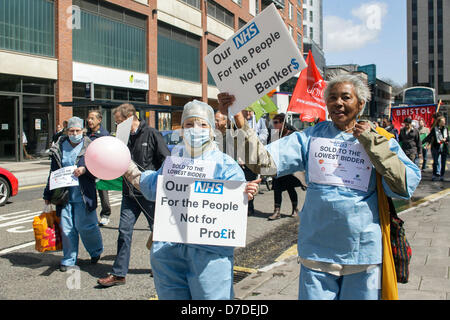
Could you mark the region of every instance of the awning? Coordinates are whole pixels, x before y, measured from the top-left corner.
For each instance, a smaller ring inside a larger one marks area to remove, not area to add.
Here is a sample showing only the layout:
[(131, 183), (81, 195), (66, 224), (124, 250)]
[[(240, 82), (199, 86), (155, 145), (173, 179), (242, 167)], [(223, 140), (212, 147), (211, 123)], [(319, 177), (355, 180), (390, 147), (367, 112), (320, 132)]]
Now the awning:
[(182, 111), (184, 106), (174, 106), (160, 105), (150, 104), (139, 102), (122, 102), (99, 100), (93, 100), (95, 101), (87, 100), (80, 100), (78, 101), (64, 102), (60, 102), (59, 104), (66, 107), (101, 107), (107, 109), (112, 109), (124, 103), (129, 103), (133, 105), (137, 110), (144, 110), (161, 112), (165, 112)]

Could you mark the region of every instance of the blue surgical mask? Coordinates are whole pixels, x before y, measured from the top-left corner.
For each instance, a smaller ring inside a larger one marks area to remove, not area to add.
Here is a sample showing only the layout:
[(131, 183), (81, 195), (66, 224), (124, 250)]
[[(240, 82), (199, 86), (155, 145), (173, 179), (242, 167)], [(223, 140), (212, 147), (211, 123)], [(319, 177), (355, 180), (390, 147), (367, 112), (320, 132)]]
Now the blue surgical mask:
[(194, 148), (198, 148), (202, 146), (206, 143), (210, 141), (210, 131), (209, 129), (197, 128), (187, 128), (189, 129), (184, 129), (183, 132), (184, 139), (190, 146)]
[(72, 143), (77, 144), (81, 142), (83, 138), (83, 134), (80, 134), (76, 135), (69, 135), (69, 138)]

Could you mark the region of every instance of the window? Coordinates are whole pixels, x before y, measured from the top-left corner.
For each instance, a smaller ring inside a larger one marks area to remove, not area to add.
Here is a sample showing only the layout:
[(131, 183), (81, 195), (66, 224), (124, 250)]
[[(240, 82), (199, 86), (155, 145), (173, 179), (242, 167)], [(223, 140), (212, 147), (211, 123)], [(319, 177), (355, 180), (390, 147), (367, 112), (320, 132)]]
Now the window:
[(185, 3), (198, 9), (200, 9), (200, 0), (178, 0)]
[(310, 27), (310, 30), (309, 37), (312, 41), (313, 39), (313, 29), (314, 28)]
[(242, 7), (242, 0), (233, 0), (233, 2), (234, 2), (240, 6)]
[(81, 10), (81, 29), (73, 29), (73, 60), (75, 61), (110, 67), (141, 72), (146, 72), (146, 61), (147, 51), (146, 30), (123, 22), (118, 21), (93, 13)]
[(304, 7), (303, 9), (303, 20), (306, 21), (307, 21), (307, 11)]
[(301, 34), (297, 32), (297, 45), (300, 50), (301, 50), (302, 46), (302, 36)]
[(293, 6), (289, 1), (289, 7), (288, 5), (289, 11), (289, 19), (292, 20), (293, 20), (293, 13), (294, 9), (293, 11)]
[[(218, 47), (219, 45), (210, 41), (208, 41), (207, 48), (208, 55), (210, 53)], [(208, 69), (208, 84), (214, 86), (216, 86), (215, 82)]]
[(158, 25), (158, 75), (159, 75), (195, 82), (200, 82), (200, 37), (167, 24), (160, 22)]
[(208, 4), (207, 9), (207, 14), (212, 17), (229, 26), (234, 29), (234, 14), (229, 11), (213, 1), (209, 0), (207, 4)]
[(12, 50), (37, 55), (55, 57), (55, 31), (54, 2), (46, 0), (0, 0), (0, 49)]
[(309, 16), (310, 22), (313, 22), (313, 13), (311, 10)]
[(302, 26), (302, 16), (301, 12), (297, 10), (297, 25), (300, 29)]

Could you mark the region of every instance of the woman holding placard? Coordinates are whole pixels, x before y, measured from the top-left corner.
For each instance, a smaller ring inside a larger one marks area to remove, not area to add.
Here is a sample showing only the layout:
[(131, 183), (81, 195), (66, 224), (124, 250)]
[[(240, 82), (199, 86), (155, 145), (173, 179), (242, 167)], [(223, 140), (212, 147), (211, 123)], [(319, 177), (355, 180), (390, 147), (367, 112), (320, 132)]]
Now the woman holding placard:
[[(63, 135), (50, 149), (51, 165), (51, 172), (64, 167), (74, 166), (73, 176), (77, 177), (80, 185), (68, 187), (67, 200), (60, 204), (56, 205), (57, 213), (61, 218), (61, 223), (63, 251), (63, 258), (60, 264), (60, 271), (65, 272), (67, 268), (75, 265), (77, 260), (78, 255), (79, 237), (81, 237), (83, 243), (91, 258), (91, 263), (97, 263), (103, 250), (102, 238), (98, 223), (96, 211), (97, 205), (97, 197), (95, 181), (96, 178), (87, 170), (84, 157), (86, 150), (91, 141), (88, 137), (84, 135), (84, 129), (83, 120), (77, 117), (73, 117), (68, 120), (67, 135)], [(55, 190), (50, 190), (48, 182), (44, 192), (44, 199), (46, 204), (50, 204), (54, 198)]]
[[(299, 285), (299, 299), (378, 299), (382, 298), (381, 281), (383, 249), (378, 200), (376, 172), (382, 176), (382, 188), (388, 197), (407, 199), (411, 197), (421, 178), (420, 170), (406, 156), (395, 139), (388, 139), (381, 135), (366, 121), (361, 122), (357, 121), (370, 97), (370, 91), (366, 84), (358, 77), (353, 75), (339, 75), (328, 82), (325, 92), (325, 98), (331, 121), (321, 122), (301, 132), (296, 132), (272, 143), (263, 148), (259, 146), (248, 149), (257, 151), (258, 164), (248, 166), (257, 174), (262, 168), (269, 169), (278, 177), (304, 170), (308, 187), (304, 205), (300, 215), (300, 223), (298, 237), (298, 253), (301, 266)], [(237, 127), (241, 128), (250, 144), (258, 145), (254, 132), (246, 125), (242, 115), (238, 113), (234, 117)], [(218, 95), (220, 111), (225, 114), (235, 98), (225, 92)], [(397, 289), (395, 281), (391, 288)]]
[[(216, 300), (233, 298), (233, 262), (234, 248), (229, 246), (200, 245), (154, 241), (151, 250), (151, 263), (156, 290), (159, 299), (199, 300), (206, 299)], [(221, 152), (214, 141), (215, 116), (213, 110), (208, 104), (195, 100), (185, 104), (181, 120), (183, 135), (183, 142), (175, 147), (172, 153), (172, 157), (180, 157), (209, 162), (213, 166), (212, 170), (204, 170), (212, 173), (206, 179), (245, 181), (245, 176), (239, 165), (229, 156)], [(124, 177), (140, 190), (148, 200), (156, 200), (156, 186), (158, 175), (161, 175), (168, 160), (162, 166), (158, 171), (150, 171), (140, 172), (132, 163)], [(257, 193), (257, 183), (249, 183), (246, 190), (250, 199)]]

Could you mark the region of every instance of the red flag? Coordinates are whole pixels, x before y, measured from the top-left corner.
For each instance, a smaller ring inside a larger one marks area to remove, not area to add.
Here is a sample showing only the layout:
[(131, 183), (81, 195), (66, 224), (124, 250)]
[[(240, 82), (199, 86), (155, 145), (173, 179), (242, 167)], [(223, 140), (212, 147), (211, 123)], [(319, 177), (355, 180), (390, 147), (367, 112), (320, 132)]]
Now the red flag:
[(318, 118), (322, 121), (326, 120), (326, 104), (323, 98), (323, 96), (326, 84), (316, 66), (316, 65), (310, 49), (306, 61), (308, 67), (302, 70), (299, 77), (287, 110), (293, 112), (301, 114), (300, 119), (303, 121), (311, 122)]
[(409, 117), (413, 120), (418, 120), (423, 119), (426, 127), (431, 128), (433, 121), (433, 115), (436, 113), (437, 105), (419, 105), (415, 106), (395, 107), (391, 109), (391, 116), (392, 122), (395, 128), (400, 131), (402, 124), (405, 119)]

